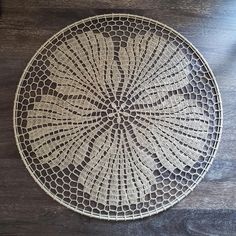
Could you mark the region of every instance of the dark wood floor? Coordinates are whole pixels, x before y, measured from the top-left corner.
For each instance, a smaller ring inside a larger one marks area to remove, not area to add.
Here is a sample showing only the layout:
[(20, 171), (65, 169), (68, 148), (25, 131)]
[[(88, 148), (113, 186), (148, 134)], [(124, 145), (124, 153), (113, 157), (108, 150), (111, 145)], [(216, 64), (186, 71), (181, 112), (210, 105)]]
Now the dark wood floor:
[[(236, 235), (236, 1), (212, 0), (171, 1), (167, 0), (101, 0), (97, 1), (87, 0), (6, 0), (1, 2), (0, 35), (0, 189), (0, 235), (70, 235), (115, 235), (133, 235), (137, 236), (166, 235)], [(122, 12), (143, 15), (160, 21), (172, 27), (184, 35), (197, 47), (207, 60), (214, 72), (222, 94), (224, 113), (224, 130), (221, 143), (215, 160), (209, 172), (204, 179), (188, 197), (172, 208), (161, 214), (132, 222), (109, 222), (101, 221), (82, 216), (60, 205), (43, 192), (28, 173), (21, 160), (15, 144), (12, 123), (12, 114), (14, 94), (21, 75), (28, 61), (39, 47), (43, 43), (52, 35), (65, 26), (88, 16), (114, 12)]]

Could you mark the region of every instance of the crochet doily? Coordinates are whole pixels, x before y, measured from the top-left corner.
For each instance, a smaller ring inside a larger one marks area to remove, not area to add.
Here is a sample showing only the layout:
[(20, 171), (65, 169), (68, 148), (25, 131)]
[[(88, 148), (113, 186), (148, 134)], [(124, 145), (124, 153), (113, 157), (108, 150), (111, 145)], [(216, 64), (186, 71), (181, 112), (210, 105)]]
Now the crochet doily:
[(89, 18), (75, 23), (65, 28), (47, 41), (37, 52), (28, 64), (21, 78), (16, 95), (14, 111), (14, 126), (17, 144), (24, 163), (35, 181), (51, 196), (63, 205), (88, 216), (106, 219), (117, 220), (141, 218), (165, 210), (186, 196), (197, 184), (205, 174), (213, 160), (219, 141), (222, 123), (222, 113), (220, 96), (214, 76), (205, 61), (196, 49), (182, 36), (172, 29), (156, 21), (144, 17), (122, 14), (108, 14)]

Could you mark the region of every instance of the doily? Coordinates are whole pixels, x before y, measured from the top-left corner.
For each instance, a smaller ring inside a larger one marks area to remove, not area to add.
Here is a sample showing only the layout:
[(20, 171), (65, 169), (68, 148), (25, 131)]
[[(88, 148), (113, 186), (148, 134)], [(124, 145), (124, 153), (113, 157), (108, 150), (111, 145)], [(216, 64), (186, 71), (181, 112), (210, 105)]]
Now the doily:
[(222, 113), (220, 96), (215, 79), (209, 67), (201, 55), (184, 37), (172, 29), (156, 21), (138, 16), (123, 14), (109, 14), (89, 18), (75, 23), (65, 28), (48, 40), (36, 53), (28, 64), (21, 78), (16, 95), (14, 110), (14, 127), (17, 144), (24, 163), (32, 176), (42, 189), (63, 205), (85, 215), (104, 219), (119, 220), (141, 218), (163, 211), (179, 201), (191, 191), (203, 177), (211, 164), (219, 142), (222, 124)]

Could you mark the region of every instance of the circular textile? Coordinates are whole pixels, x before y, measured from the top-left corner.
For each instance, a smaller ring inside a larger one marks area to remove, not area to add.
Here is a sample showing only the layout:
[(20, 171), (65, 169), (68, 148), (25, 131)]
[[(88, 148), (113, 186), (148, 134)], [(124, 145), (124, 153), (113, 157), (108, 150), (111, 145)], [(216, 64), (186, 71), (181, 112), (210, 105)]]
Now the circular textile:
[(176, 203), (188, 194), (203, 177), (211, 164), (218, 145), (222, 123), (222, 113), (220, 96), (213, 74), (200, 54), (187, 40), (174, 30), (156, 21), (144, 17), (122, 14), (108, 14), (89, 18), (75, 23), (65, 28), (47, 41), (37, 52), (28, 64), (21, 78), (16, 95), (14, 111), (14, 126), (17, 144), (24, 163), (32, 176), (41, 188), (60, 203), (80, 213), (93, 217), (115, 220), (142, 218), (162, 211)]

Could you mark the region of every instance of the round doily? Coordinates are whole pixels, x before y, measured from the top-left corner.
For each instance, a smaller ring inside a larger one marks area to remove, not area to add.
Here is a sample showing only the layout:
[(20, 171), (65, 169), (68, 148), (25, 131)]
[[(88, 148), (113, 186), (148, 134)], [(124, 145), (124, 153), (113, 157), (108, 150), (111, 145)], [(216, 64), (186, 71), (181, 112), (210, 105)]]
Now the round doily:
[(109, 14), (89, 18), (75, 23), (65, 28), (48, 40), (36, 53), (28, 64), (21, 78), (16, 95), (14, 110), (14, 127), (17, 144), (24, 163), (32, 176), (41, 188), (60, 203), (80, 213), (93, 217), (115, 220), (132, 219), (144, 217), (163, 211), (179, 201), (191, 191), (203, 177), (211, 164), (219, 142), (222, 123), (222, 113), (220, 96), (215, 79), (208, 65), (196, 49), (182, 36), (172, 29), (156, 21), (138, 16), (122, 14)]

